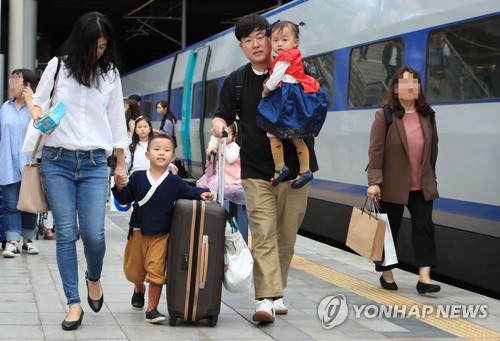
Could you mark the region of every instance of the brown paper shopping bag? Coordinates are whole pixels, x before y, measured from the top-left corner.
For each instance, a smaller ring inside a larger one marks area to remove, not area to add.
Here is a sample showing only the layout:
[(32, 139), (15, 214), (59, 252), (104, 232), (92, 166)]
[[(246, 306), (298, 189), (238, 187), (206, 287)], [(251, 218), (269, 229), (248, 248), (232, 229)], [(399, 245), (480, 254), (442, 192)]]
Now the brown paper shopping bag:
[(353, 207), (352, 213), (347, 236), (346, 245), (363, 257), (369, 260), (376, 261), (381, 261), (384, 245), (384, 241), (386, 226), (386, 222), (382, 219), (378, 218), (365, 207), (361, 208)]

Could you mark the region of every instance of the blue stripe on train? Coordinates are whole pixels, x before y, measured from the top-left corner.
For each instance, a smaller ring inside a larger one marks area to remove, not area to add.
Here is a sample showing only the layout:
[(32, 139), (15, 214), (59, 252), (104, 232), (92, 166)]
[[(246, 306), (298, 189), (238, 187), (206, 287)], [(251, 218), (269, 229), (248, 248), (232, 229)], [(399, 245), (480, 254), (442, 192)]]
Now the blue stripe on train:
[[(500, 206), (491, 205), (446, 198), (440, 198), (434, 201), (434, 209), (437, 210), (460, 215), (500, 222)], [(363, 186), (338, 182), (314, 179), (311, 183), (311, 190), (320, 190), (335, 193), (359, 196), (364, 198), (366, 195), (367, 186)]]

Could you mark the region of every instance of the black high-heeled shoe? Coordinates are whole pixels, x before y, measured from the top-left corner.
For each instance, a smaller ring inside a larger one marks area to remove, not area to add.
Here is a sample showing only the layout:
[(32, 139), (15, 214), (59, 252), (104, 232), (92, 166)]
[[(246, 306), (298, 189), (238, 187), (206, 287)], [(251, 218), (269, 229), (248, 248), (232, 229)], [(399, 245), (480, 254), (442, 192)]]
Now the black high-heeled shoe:
[(419, 281), (418, 280), (416, 287), (417, 290), (419, 294), (432, 293), (436, 293), (440, 291), (441, 289), (439, 285), (423, 283)]
[(101, 297), (97, 300), (92, 299), (90, 296), (90, 294), (88, 282), (89, 281), (87, 273), (86, 272), (85, 279), (86, 277), (86, 281), (88, 296), (88, 303), (91, 309), (95, 312), (99, 312), (101, 309), (103, 305), (103, 291), (99, 281), (99, 285), (101, 290)]
[(380, 283), (383, 289), (388, 290), (398, 290), (398, 286), (397, 286), (396, 282), (388, 283), (390, 282), (385, 281), (385, 280), (382, 275), (380, 278)]
[(64, 320), (63, 321), (61, 324), (63, 330), (76, 330), (81, 324), (83, 319), (84, 313), (83, 309), (82, 308), (81, 313), (78, 319), (74, 321), (70, 321)]

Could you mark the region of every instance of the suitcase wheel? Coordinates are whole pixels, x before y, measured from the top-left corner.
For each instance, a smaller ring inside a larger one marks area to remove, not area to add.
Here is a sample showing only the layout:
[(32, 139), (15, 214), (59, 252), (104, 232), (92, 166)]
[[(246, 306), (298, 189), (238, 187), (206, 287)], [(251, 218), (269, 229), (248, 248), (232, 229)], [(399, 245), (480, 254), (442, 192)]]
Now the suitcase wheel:
[(218, 318), (217, 314), (216, 316), (213, 316), (209, 318), (209, 326), (214, 327), (217, 325)]
[(177, 325), (176, 324), (177, 319), (178, 318), (169, 316), (169, 322), (168, 320), (169, 325), (173, 327)]

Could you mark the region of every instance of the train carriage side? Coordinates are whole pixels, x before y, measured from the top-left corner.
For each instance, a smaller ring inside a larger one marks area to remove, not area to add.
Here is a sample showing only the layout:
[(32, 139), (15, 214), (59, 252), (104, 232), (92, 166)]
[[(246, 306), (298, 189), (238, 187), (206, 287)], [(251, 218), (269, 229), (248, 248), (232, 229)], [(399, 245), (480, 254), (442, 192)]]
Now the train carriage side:
[[(311, 185), (307, 214), (301, 229), (302, 233), (344, 248), (352, 205), (361, 205), (366, 192), (366, 167), (369, 133), (375, 110), (386, 90), (385, 73), (381, 66), (381, 56), (384, 44), (395, 38), (403, 45), (405, 63), (417, 69), (421, 74), (425, 91), (437, 113), (437, 123), (440, 135), (437, 171), (439, 190), (442, 198), (435, 201), (434, 215), (439, 264), (434, 273), (484, 289), (499, 297), (500, 261), (500, 187), (495, 175), (500, 167), (500, 155), (496, 152), (500, 147), (500, 109), (494, 76), (500, 69), (498, 26), (500, 3), (466, 0), (433, 2), (429, 0), (412, 1), (411, 5), (395, 2), (388, 8), (370, 1), (336, 3), (334, 7), (330, 1), (295, 1), (266, 15), (271, 23), (279, 18), (307, 22), (307, 26), (301, 29), (300, 47), (306, 62), (329, 95), (329, 113), (323, 129), (316, 141), (315, 147), (320, 166)], [(178, 119), (178, 132), (185, 135), (189, 124), (189, 139), (183, 138), (177, 156), (188, 160), (192, 171), (199, 176), (203, 170), (203, 143), (207, 143), (210, 133), (210, 121), (224, 77), (230, 72), (246, 62), (231, 29), (180, 52), (175, 69), (171, 103)], [(124, 88), (127, 93), (139, 92), (148, 98), (158, 98), (166, 94), (166, 82), (159, 84), (156, 76), (171, 67), (171, 56), (163, 60), (136, 71), (124, 77)], [(450, 75), (441, 79), (439, 95), (435, 90), (439, 73), (429, 71), (429, 45), (444, 32), (450, 48)], [(411, 267), (413, 260), (410, 238), (411, 228), (409, 219), (404, 218), (397, 254), (403, 266)], [(189, 59), (194, 50), (199, 53), (188, 76)], [(191, 92), (188, 97), (184, 88), (188, 84)], [(186, 152), (186, 143), (190, 144), (191, 155)], [(489, 77), (481, 70), (491, 70)], [(140, 79), (132, 82), (128, 77)], [(472, 53), (473, 47), (480, 50)]]

